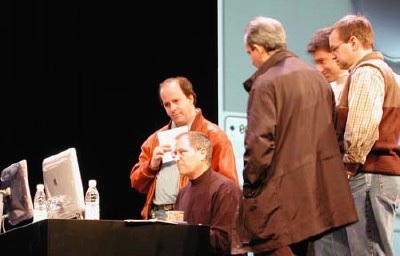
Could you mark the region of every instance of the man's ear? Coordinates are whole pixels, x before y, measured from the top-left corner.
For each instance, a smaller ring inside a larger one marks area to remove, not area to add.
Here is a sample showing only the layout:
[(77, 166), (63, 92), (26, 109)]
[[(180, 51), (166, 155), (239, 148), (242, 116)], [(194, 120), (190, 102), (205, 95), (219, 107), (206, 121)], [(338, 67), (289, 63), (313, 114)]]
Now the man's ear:
[(265, 52), (265, 48), (263, 46), (256, 44), (254, 44), (253, 47), (254, 51), (255, 49), (259, 54), (263, 54), (261, 53)]
[(207, 152), (206, 149), (203, 148), (197, 151), (201, 154), (201, 160), (204, 161), (205, 161), (207, 156)]
[(353, 50), (355, 47), (363, 47), (362, 43), (361, 42), (357, 37), (353, 36), (351, 36), (348, 41), (347, 43), (351, 45), (350, 46), (352, 47)]
[(188, 97), (193, 104), (194, 104), (194, 97), (191, 93)]

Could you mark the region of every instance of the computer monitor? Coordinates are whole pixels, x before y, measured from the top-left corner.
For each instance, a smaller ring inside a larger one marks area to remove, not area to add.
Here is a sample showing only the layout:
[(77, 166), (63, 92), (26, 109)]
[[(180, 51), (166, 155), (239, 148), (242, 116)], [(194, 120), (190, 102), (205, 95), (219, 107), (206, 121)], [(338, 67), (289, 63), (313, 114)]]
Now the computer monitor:
[(9, 166), (2, 170), (0, 180), (0, 189), (2, 193), (3, 202), (0, 202), (0, 205), (4, 203), (2, 212), (0, 212), (0, 216), (5, 218), (11, 226), (15, 226), (23, 221), (28, 220), (33, 218), (33, 205), (29, 185), (27, 169), (27, 160), (22, 160)]
[(78, 160), (75, 148), (68, 148), (68, 149), (54, 155), (48, 157), (43, 160), (42, 168), (43, 172), (43, 177), (46, 195), (48, 200), (48, 218), (63, 219), (79, 219), (83, 218), (84, 210), (84, 194)]

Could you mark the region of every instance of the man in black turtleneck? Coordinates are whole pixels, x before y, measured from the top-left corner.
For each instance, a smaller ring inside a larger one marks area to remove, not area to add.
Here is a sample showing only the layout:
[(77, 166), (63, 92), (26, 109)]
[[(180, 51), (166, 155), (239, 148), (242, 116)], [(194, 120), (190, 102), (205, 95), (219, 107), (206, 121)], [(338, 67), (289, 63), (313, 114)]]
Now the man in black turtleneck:
[(231, 238), (231, 234), (234, 227), (236, 210), (242, 194), (240, 187), (231, 180), (216, 172), (211, 170), (211, 163), (212, 149), (210, 141), (204, 133), (191, 131), (177, 135), (174, 155), (180, 174), (188, 177), (190, 181), (188, 185), (181, 190), (178, 194), (174, 209), (184, 211), (184, 220), (191, 224), (210, 225), (210, 241), (212, 250), (215, 255), (230, 255)]

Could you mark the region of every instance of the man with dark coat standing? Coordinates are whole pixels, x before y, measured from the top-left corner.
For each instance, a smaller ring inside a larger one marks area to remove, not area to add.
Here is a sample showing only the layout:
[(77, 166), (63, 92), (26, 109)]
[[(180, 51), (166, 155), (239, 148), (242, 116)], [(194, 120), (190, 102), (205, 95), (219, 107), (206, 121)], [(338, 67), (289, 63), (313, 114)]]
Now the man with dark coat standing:
[(336, 116), (334, 94), (328, 82), (320, 73), (287, 49), (286, 37), (284, 28), (278, 20), (267, 17), (256, 17), (246, 26), (244, 39), (246, 51), (250, 56), (253, 65), (259, 69), (243, 84), (249, 94), (247, 116), (248, 125), (245, 137), (243, 200), (242, 216), (243, 224), (241, 232), (243, 246), (256, 255), (306, 255), (308, 240), (313, 237), (335, 228), (357, 222), (357, 215), (341, 157), (334, 122)]

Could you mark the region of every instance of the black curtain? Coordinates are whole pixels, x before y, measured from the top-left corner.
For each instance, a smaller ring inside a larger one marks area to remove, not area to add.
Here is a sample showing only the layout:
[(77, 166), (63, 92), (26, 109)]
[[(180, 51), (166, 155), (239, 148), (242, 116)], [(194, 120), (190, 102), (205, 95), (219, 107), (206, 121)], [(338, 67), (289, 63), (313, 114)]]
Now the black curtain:
[(104, 3), (93, 1), (19, 1), (5, 0), (0, 4), (1, 48), (2, 68), (0, 102), (0, 170), (22, 159), (27, 159), (29, 180), (32, 197), (37, 183), (43, 182), (41, 163), (44, 158), (74, 146), (77, 151), (83, 185), (86, 191), (89, 179), (96, 179), (101, 198), (101, 219), (140, 218), (140, 211), (145, 198), (130, 187), (129, 173), (139, 154), (141, 143), (153, 132), (169, 120), (158, 100), (158, 85), (165, 78), (178, 75), (187, 76), (193, 83), (198, 95), (198, 105), (210, 120), (217, 122), (217, 1), (187, 1), (149, 2), (111, 1)]

